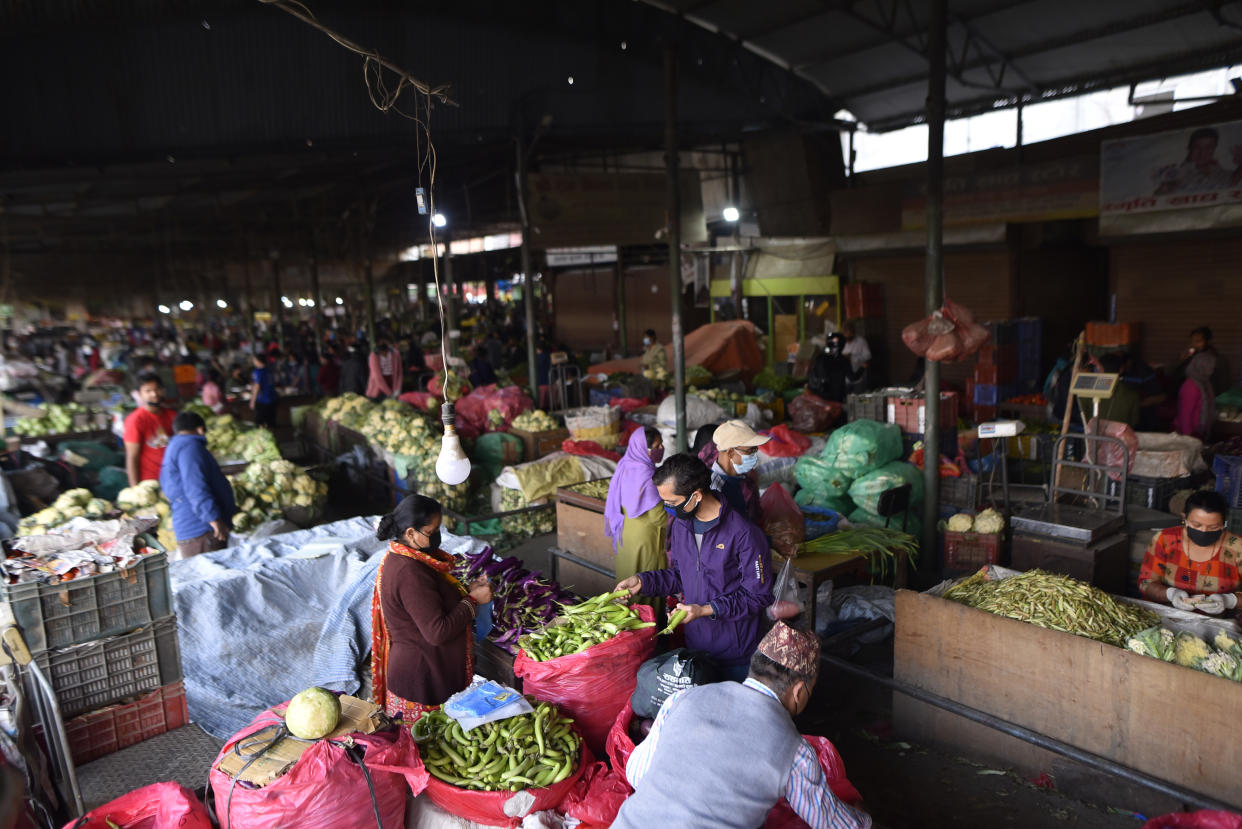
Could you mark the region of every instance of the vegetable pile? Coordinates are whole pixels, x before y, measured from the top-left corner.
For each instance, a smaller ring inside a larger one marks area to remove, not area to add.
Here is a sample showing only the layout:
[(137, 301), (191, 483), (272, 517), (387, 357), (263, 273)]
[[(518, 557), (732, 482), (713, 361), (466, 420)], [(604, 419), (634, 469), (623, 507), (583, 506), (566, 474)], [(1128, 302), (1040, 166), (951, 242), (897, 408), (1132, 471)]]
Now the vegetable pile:
[(577, 493), (603, 500), (607, 498), (611, 482), (611, 478), (596, 480), (574, 485), (568, 488)]
[(102, 519), (115, 510), (114, 505), (106, 500), (95, 498), (89, 490), (82, 488), (77, 488), (62, 493), (51, 506), (23, 518), (18, 525), (17, 536), (42, 535), (76, 517), (84, 517), (92, 519)]
[(1005, 526), (1004, 517), (994, 509), (989, 508), (972, 517), (969, 513), (959, 513), (954, 515), (948, 520), (946, 527), (950, 532), (989, 534), (1003, 533)]
[(76, 415), (91, 413), (91, 409), (83, 404), (75, 403), (51, 404), (39, 406), (41, 413), (38, 417), (25, 417), (18, 420), (13, 427), (14, 434), (25, 437), (66, 434), (74, 432), (74, 419)]
[(530, 632), (541, 629), (557, 617), (561, 608), (577, 602), (575, 596), (555, 583), (543, 578), (539, 572), (525, 569), (521, 560), (513, 556), (497, 561), (489, 547), (477, 554), (464, 556), (454, 568), (454, 576), (467, 585), (482, 574), (491, 580), (493, 595), (493, 628), (488, 638), (500, 647), (512, 654), (516, 651), (518, 639)]
[(1003, 579), (990, 580), (985, 576), (987, 567), (947, 590), (943, 598), (1045, 628), (1075, 634), (1123, 648), (1130, 637), (1156, 624), (1160, 619), (1154, 612), (1116, 600), (1109, 594), (1089, 584), (1067, 576), (1033, 570)]
[(144, 480), (136, 486), (123, 489), (117, 494), (116, 505), (127, 517), (155, 517), (159, 519), (158, 538), (161, 544), (168, 550), (176, 549), (177, 545), (171, 519), (171, 506), (164, 497), (158, 482), (154, 480)]
[(872, 527), (853, 527), (832, 532), (804, 542), (799, 547), (800, 553), (813, 555), (826, 554), (845, 554), (860, 553), (868, 556), (872, 572), (882, 579), (887, 576), (889, 564), (899, 554), (906, 556), (911, 565), (917, 564), (918, 542), (912, 535), (896, 530)]
[(753, 380), (753, 384), (757, 388), (769, 389), (778, 392), (783, 392), (798, 385), (798, 381), (790, 375), (777, 375), (770, 369), (765, 369), (756, 374)]
[(524, 412), (515, 417), (512, 422), (512, 428), (527, 432), (538, 432), (555, 430), (560, 428), (556, 420), (541, 409)]
[[(557, 530), (556, 507), (554, 503), (549, 503), (545, 508), (517, 515), (506, 516), (500, 519), (501, 526), (504, 531), (518, 535), (530, 536), (548, 534)], [(501, 488), (500, 512), (524, 509), (532, 505), (520, 489)]]
[(569, 778), (577, 766), (581, 751), (581, 739), (571, 727), (572, 720), (563, 716), (548, 702), (539, 702), (533, 712), (479, 726), (466, 733), (460, 725), (441, 710), (429, 712), (412, 726), (411, 735), (420, 747), (420, 755), (428, 771), (440, 780), (458, 787), (484, 791), (513, 791), (550, 786)]
[(698, 364), (685, 366), (684, 381), (689, 386), (702, 386), (712, 382), (713, 378), (712, 372), (703, 366)]
[(1225, 631), (1221, 631), (1216, 634), (1213, 645), (1188, 632), (1175, 633), (1164, 627), (1150, 627), (1128, 638), (1125, 644), (1126, 648), (1136, 653), (1170, 662), (1237, 682), (1242, 682), (1242, 642)]
[(533, 661), (542, 662), (580, 652), (613, 638), (624, 631), (656, 627), (654, 622), (645, 622), (629, 607), (616, 601), (629, 596), (629, 591), (622, 590), (611, 593), (598, 595), (578, 605), (563, 608), (563, 614), (549, 625), (520, 639), (519, 645)]
[(297, 507), (311, 510), (313, 515), (322, 507), (327, 494), (327, 484), (316, 480), (289, 461), (252, 462), (244, 472), (230, 479), (238, 509), (233, 521), (234, 530), (245, 532), (266, 521), (283, 517), (286, 509)]

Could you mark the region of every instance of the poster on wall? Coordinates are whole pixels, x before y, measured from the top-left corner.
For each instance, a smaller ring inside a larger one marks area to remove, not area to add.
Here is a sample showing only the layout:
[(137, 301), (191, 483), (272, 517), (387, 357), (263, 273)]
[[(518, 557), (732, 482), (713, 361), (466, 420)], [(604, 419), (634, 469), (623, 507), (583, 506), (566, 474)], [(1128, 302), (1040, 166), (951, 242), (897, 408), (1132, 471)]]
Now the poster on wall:
[[(1242, 217), (1242, 121), (1233, 121), (1103, 142), (1101, 146), (1100, 197), (1101, 231), (1144, 232), (1208, 228), (1236, 225)], [(1141, 222), (1126, 219), (1152, 213)]]

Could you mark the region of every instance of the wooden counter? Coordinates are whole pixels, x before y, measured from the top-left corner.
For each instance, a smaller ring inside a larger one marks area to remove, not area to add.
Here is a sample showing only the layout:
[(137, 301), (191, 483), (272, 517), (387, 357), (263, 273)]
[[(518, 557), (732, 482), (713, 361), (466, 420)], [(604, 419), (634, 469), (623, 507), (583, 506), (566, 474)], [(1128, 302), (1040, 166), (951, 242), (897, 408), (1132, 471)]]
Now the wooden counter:
[(610, 538), (605, 534), (604, 501), (567, 488), (557, 490), (557, 521), (558, 547), (605, 569), (613, 575), (605, 576), (568, 561), (558, 563), (557, 581), (581, 595), (588, 596), (611, 591), (615, 585), (616, 555)]
[[(1214, 799), (1242, 808), (1242, 781), (1237, 768), (1238, 712), (1242, 710), (1242, 684), (1189, 669), (1071, 634), (1044, 629), (930, 595), (901, 590), (896, 595), (894, 678)], [(1052, 757), (1027, 743), (900, 694), (894, 694), (894, 719), (899, 733), (911, 739), (945, 745), (1034, 775), (1052, 769)]]

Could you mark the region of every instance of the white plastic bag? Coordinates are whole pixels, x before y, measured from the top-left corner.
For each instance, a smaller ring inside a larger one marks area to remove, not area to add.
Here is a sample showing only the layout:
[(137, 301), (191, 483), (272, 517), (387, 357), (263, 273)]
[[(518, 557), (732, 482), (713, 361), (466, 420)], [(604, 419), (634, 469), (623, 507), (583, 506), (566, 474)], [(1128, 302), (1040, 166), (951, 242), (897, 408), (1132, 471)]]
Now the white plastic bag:
[[(727, 419), (724, 410), (714, 402), (699, 397), (695, 395), (686, 395), (686, 426), (688, 430), (695, 429), (710, 423), (720, 423)], [(676, 427), (676, 406), (675, 396), (670, 396), (661, 402), (657, 411), (657, 425), (664, 427)]]

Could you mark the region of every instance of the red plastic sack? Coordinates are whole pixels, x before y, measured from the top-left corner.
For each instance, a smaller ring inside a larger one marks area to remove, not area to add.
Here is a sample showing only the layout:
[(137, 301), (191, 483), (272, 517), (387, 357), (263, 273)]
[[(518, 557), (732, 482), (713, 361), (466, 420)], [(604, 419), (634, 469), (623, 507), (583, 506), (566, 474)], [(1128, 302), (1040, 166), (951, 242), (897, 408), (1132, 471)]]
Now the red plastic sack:
[(213, 829), (207, 810), (191, 791), (175, 782), (163, 782), (147, 786), (128, 793), (66, 824), (64, 829), (109, 829), (109, 821), (122, 829)]
[[(341, 745), (321, 739), (312, 744), (286, 773), (263, 788), (250, 788), (234, 781), (216, 767), (241, 739), (284, 723), (274, 708), (264, 712), (227, 742), (208, 773), (220, 829), (280, 829), (294, 825), (302, 829), (375, 829), (376, 819), (371, 804), (370, 788), (358, 764), (348, 757)], [(397, 727), (385, 732), (351, 735), (352, 741), (366, 750), (363, 759), (370, 775), (383, 826), (403, 826), (407, 787), (417, 795), (427, 786), (429, 777), (407, 728)]]
[(925, 356), (932, 340), (932, 336), (929, 330), (930, 319), (922, 319), (906, 326), (902, 332), (902, 339), (906, 346), (917, 356)]
[[(619, 711), (626, 706), (635, 689), (638, 669), (653, 653), (656, 629), (652, 628), (624, 631), (611, 639), (580, 652), (543, 662), (534, 661), (520, 648), (514, 662), (514, 675), (523, 680), (523, 692), (535, 698), (556, 704), (575, 721), (587, 744), (594, 752), (602, 752), (606, 739)], [(646, 622), (654, 622), (654, 609), (645, 605), (632, 605), (632, 609)]]
[(823, 432), (839, 419), (843, 407), (839, 402), (829, 401), (805, 390), (789, 403), (787, 411), (791, 427), (800, 432)]
[(558, 810), (567, 816), (575, 818), (586, 824), (607, 827), (614, 822), (621, 806), (633, 791), (624, 777), (624, 769), (619, 773), (600, 760), (585, 772)]
[(804, 454), (811, 445), (811, 440), (805, 436), (794, 431), (784, 424), (775, 425), (767, 434), (773, 439), (759, 447), (760, 453), (773, 457), (799, 457)]
[[(1114, 444), (1089, 443), (1087, 453), (1092, 462), (1107, 467), (1115, 467), (1125, 466), (1127, 470), (1132, 466), (1138, 449), (1138, 440), (1134, 431), (1128, 424), (1107, 420), (1093, 418), (1086, 426), (1086, 433), (1102, 435), (1118, 439), (1125, 445), (1124, 451)], [(1120, 471), (1108, 471), (1109, 477), (1117, 482), (1121, 476)]]
[(582, 456), (598, 456), (616, 462), (621, 459), (621, 455), (614, 451), (604, 449), (601, 445), (594, 441), (566, 439), (562, 442), (562, 451), (571, 454)]
[(940, 362), (945, 362), (954, 360), (961, 356), (963, 349), (963, 344), (957, 333), (958, 328), (948, 333), (936, 335), (932, 338), (925, 355), (927, 359)]
[(608, 405), (620, 408), (622, 414), (628, 414), (635, 410), (646, 406), (650, 404), (650, 400), (646, 398), (611, 398)]
[(1190, 813), (1172, 813), (1150, 819), (1143, 825), (1143, 829), (1242, 829), (1242, 815), (1233, 812), (1203, 810)]
[(413, 406), (421, 411), (428, 411), (430, 408), (431, 401), (438, 399), (429, 392), (408, 392), (399, 396), (398, 400)]
[(618, 447), (627, 447), (630, 435), (634, 432), (642, 428), (640, 424), (627, 418), (621, 422), (621, 434), (618, 443)]
[[(493, 826), (520, 827), (523, 821), (521, 816), (508, 816), (505, 811), (505, 806), (516, 794), (508, 791), (479, 791), (461, 788), (429, 775), (424, 793), (439, 807), (458, 817), (477, 823)], [(558, 808), (573, 789), (587, 769), (593, 765), (594, 757), (584, 742), (581, 756), (575, 772), (561, 782), (545, 788), (524, 790), (534, 797), (534, 801), (526, 814)], [(403, 818), (390, 825), (398, 828), (404, 825)], [(361, 807), (356, 803), (351, 805), (356, 810)], [(370, 817), (372, 828), (375, 818)], [(390, 826), (386, 819), (383, 826)]]
[(760, 500), (763, 516), (763, 530), (770, 537), (773, 547), (785, 557), (790, 558), (797, 556), (799, 546), (805, 539), (805, 517), (797, 504), (781, 483), (774, 483), (765, 491)]

